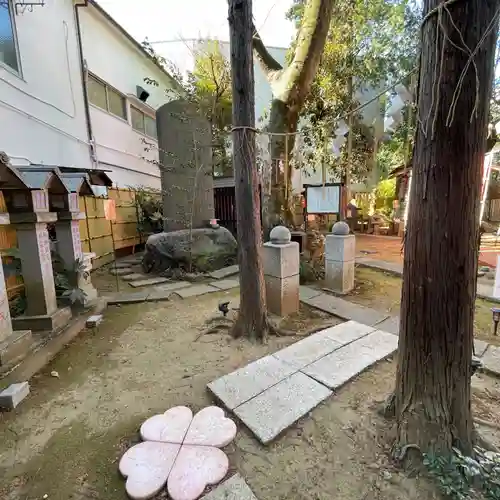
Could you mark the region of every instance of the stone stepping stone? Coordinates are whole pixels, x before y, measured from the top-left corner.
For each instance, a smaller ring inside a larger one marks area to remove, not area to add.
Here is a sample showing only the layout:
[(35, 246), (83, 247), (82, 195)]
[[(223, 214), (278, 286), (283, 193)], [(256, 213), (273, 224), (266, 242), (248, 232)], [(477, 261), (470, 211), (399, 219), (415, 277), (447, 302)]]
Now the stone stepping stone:
[(377, 329), (396, 335), (399, 335), (400, 320), (399, 316), (395, 316), (387, 319), (376, 325)]
[(115, 262), (117, 263), (112, 263), (110, 267), (114, 269), (115, 267), (118, 269), (126, 268), (130, 268), (130, 263), (124, 262)]
[(346, 345), (368, 335), (369, 334), (375, 331), (375, 328), (353, 321), (347, 321), (347, 322), (327, 328), (315, 334), (319, 336), (325, 336), (337, 342), (342, 346)]
[(289, 365), (272, 356), (266, 356), (208, 384), (208, 388), (228, 409), (232, 410), (242, 404), (261, 393), (265, 390), (278, 383), (298, 370)]
[(171, 281), (167, 278), (161, 277), (156, 277), (152, 278), (149, 278), (130, 282), (129, 285), (135, 288), (150, 286), (168, 282)]
[(321, 291), (310, 287), (304, 286), (300, 286), (299, 288), (299, 292), (300, 300), (307, 300), (322, 294), (322, 292)]
[(110, 270), (110, 274), (114, 275), (123, 276), (131, 274), (134, 271), (129, 267), (125, 268), (116, 268), (118, 269), (111, 268)]
[(188, 298), (214, 292), (219, 292), (220, 290), (216, 288), (209, 285), (201, 284), (199, 285), (195, 285), (180, 289), (174, 292), (182, 298)]
[(492, 346), (494, 345), (489, 345), (486, 351), (482, 357), (483, 366), (485, 371), (497, 376), (500, 376), (500, 347)]
[(237, 473), (202, 498), (202, 500), (258, 500), (242, 477)]
[(239, 271), (239, 267), (238, 265), (234, 265), (232, 266), (226, 267), (209, 273), (209, 276), (215, 279), (222, 279), (227, 277), (238, 273)]
[(125, 292), (121, 293), (117, 293), (113, 295), (105, 297), (108, 305), (121, 304), (129, 304), (145, 302), (147, 299), (150, 293), (149, 291), (137, 291), (139, 292), (127, 293)]
[(210, 285), (211, 286), (215, 287), (221, 290), (227, 290), (235, 288), (239, 286), (239, 280), (235, 279), (224, 279), (226, 280), (222, 280), (211, 282)]
[(238, 407), (233, 411), (241, 420), (255, 435), (261, 443), (267, 444), (303, 416), (314, 408), (320, 403), (332, 395), (331, 391), (324, 386), (300, 372), (297, 372)]
[(391, 355), (397, 348), (398, 342), (398, 338), (390, 333), (379, 331), (375, 331), (337, 350), (302, 369), (303, 373), (332, 389), (337, 389), (357, 375), (373, 365)]
[(322, 293), (322, 294), (309, 299), (301, 299), (302, 302), (318, 309), (346, 320), (352, 320), (366, 325), (373, 326), (387, 319), (387, 315), (375, 310), (362, 306), (353, 303), (343, 299)]
[(176, 282), (157, 286), (152, 289), (147, 299), (148, 302), (152, 302), (165, 300), (169, 300), (170, 296), (178, 290), (191, 286), (190, 283), (182, 282)]
[(474, 346), (475, 356), (478, 357), (482, 357), (484, 354), (489, 345), (487, 342), (478, 339), (474, 339)]
[(322, 334), (314, 334), (279, 351), (273, 354), (274, 357), (283, 362), (298, 370), (331, 353), (342, 346), (341, 343)]
[(134, 281), (143, 280), (151, 278), (151, 276), (149, 275), (144, 274), (140, 273), (136, 273), (132, 272), (127, 275), (122, 276), (123, 279), (127, 281)]

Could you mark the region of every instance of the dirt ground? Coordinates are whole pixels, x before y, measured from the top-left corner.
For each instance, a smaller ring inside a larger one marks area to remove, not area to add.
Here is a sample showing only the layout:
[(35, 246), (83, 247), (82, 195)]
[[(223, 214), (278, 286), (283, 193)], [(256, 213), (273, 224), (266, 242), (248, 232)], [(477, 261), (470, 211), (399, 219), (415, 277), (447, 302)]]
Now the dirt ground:
[[(363, 267), (356, 267), (356, 283), (354, 291), (345, 298), (356, 303), (370, 307), (374, 309), (386, 312), (391, 315), (398, 315), (400, 309), (401, 289), (402, 279), (386, 273)], [(475, 308), (475, 337), (495, 345), (500, 345), (500, 327), (498, 336), (493, 335), (491, 308), (499, 305), (477, 298)]]
[[(0, 499), (5, 500), (125, 500), (124, 482), (117, 470), (118, 461), (127, 447), (137, 440), (139, 426), (146, 418), (176, 405), (187, 405), (196, 411), (213, 402), (206, 390), (207, 383), (249, 362), (297, 341), (297, 337), (270, 338), (268, 345), (251, 344), (244, 340), (233, 340), (225, 334), (205, 335), (196, 340), (206, 321), (216, 314), (218, 302), (225, 296), (237, 302), (237, 291), (179, 301), (108, 308), (103, 324), (95, 332), (85, 331), (32, 381), (32, 394), (17, 410), (0, 415)], [(231, 472), (238, 469), (260, 500), (419, 500), (439, 498), (424, 480), (408, 477), (395, 469), (388, 458), (392, 427), (375, 412), (375, 403), (384, 399), (393, 387), (395, 363), (390, 361), (380, 364), (343, 388), (278, 438), (274, 444), (264, 447), (239, 423), (237, 438), (226, 450), (230, 459)], [(474, 403), (482, 418), (491, 420), (500, 401), (500, 386), (496, 380), (477, 378)], [(336, 324), (336, 319), (304, 309), (295, 320), (286, 322), (300, 329)]]

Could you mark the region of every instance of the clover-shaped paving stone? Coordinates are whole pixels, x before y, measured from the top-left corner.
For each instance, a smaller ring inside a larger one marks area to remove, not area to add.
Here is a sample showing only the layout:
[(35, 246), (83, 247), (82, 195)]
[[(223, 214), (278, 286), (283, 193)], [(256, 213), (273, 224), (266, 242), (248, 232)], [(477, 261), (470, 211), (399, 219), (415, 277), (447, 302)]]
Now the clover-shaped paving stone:
[(218, 483), (225, 477), (229, 466), (228, 458), (220, 448), (230, 443), (236, 435), (236, 424), (231, 420), (226, 418), (222, 409), (212, 406), (203, 409), (194, 416), (189, 408), (182, 406), (169, 409), (163, 414), (151, 417), (142, 424), (140, 431), (143, 442), (132, 447), (122, 457), (119, 464), (119, 470), (126, 479), (126, 491), (133, 500), (149, 499), (159, 492), (167, 482), (168, 495), (174, 500), (194, 500), (200, 497), (206, 486)]

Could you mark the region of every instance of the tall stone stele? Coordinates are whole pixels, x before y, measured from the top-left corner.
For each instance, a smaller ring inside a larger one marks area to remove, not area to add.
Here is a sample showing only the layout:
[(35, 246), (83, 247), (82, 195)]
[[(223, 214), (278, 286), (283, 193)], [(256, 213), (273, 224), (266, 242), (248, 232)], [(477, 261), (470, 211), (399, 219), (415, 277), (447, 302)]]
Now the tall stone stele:
[(299, 243), (291, 241), (291, 235), (289, 230), (283, 226), (277, 226), (270, 231), (270, 241), (264, 244), (262, 250), (262, 254), (266, 292), (267, 306), (269, 313), (281, 316), (286, 316), (298, 312), (300, 303), (299, 300), (299, 274), (300, 262)]
[(200, 115), (194, 105), (184, 100), (174, 100), (163, 105), (157, 110), (156, 118), (162, 190), (164, 225), (164, 232), (186, 229), (195, 229), (206, 227), (209, 220), (215, 218), (214, 206), (211, 138), (210, 125), (206, 118)]
[(355, 249), (355, 236), (349, 233), (349, 226), (344, 222), (336, 222), (332, 228), (332, 233), (326, 236), (325, 245), (325, 281), (326, 287), (339, 294), (348, 294), (354, 287)]

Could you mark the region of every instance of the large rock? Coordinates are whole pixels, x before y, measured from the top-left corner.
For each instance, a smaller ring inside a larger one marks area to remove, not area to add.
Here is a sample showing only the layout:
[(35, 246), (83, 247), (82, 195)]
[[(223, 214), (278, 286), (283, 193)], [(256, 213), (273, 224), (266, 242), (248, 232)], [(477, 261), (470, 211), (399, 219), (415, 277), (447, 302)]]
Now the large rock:
[(164, 232), (152, 235), (147, 239), (145, 255), (143, 259), (143, 267), (146, 272), (160, 273), (172, 269), (180, 267), (188, 269), (190, 258), (192, 258), (193, 268), (199, 271), (211, 271), (234, 263), (237, 256), (237, 243), (230, 231), (222, 227), (216, 229), (210, 228), (193, 229), (190, 233), (189, 229), (169, 232)]

